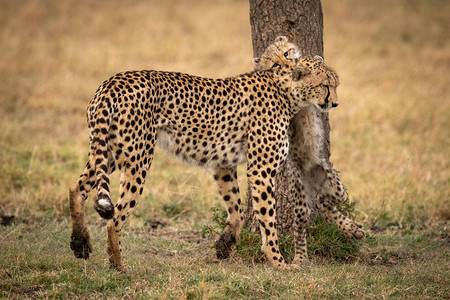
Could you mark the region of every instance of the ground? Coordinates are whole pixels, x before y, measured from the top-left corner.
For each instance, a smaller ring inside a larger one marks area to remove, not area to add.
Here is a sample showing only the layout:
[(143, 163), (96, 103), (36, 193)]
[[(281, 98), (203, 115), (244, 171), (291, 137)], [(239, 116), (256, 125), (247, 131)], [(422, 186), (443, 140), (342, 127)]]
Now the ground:
[[(116, 297), (145, 295), (151, 298), (303, 298), (449, 298), (449, 231), (450, 207), (448, 196), (450, 172), (448, 155), (450, 119), (449, 85), (450, 43), (448, 36), (450, 6), (446, 1), (432, 0), (362, 2), (358, 1), (323, 1), (325, 34), (325, 61), (340, 74), (339, 107), (331, 113), (332, 160), (349, 192), (352, 201), (356, 201), (357, 220), (362, 222), (373, 238), (363, 242), (361, 253), (347, 262), (311, 254), (312, 263), (299, 272), (280, 273), (246, 256), (236, 255), (230, 260), (218, 262), (214, 259), (213, 239), (218, 236), (202, 237), (202, 230), (213, 223), (211, 208), (222, 205), (212, 179), (204, 171), (180, 164), (159, 151), (149, 176), (144, 197), (124, 231), (125, 261), (132, 270), (125, 275), (110, 271), (105, 256), (105, 227), (89, 203), (88, 216), (94, 246), (93, 258), (86, 263), (73, 257), (69, 247), (69, 222), (67, 189), (82, 170), (87, 154), (88, 137), (85, 115), (87, 103), (103, 80), (120, 71), (135, 69), (156, 69), (185, 72), (201, 76), (224, 77), (246, 72), (252, 69), (252, 53), (247, 1), (142, 2), (131, 5), (123, 2), (31, 1), (14, 2), (0, 0), (0, 11), (0, 75), (0, 194), (0, 297)], [(245, 176), (241, 176), (240, 189), (245, 192)]]

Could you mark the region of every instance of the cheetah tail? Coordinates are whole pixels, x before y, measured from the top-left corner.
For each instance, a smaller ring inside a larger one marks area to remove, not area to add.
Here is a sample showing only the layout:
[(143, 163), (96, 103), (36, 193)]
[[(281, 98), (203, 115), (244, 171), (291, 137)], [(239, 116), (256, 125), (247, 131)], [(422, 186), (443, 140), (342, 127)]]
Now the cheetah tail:
[(95, 172), (96, 184), (98, 196), (95, 202), (94, 207), (101, 217), (105, 219), (111, 219), (114, 215), (114, 205), (111, 203), (109, 186), (110, 182), (108, 174), (108, 150), (107, 148), (109, 127), (111, 123), (111, 111), (107, 108), (103, 108), (93, 114), (94, 118), (93, 117), (94, 122), (91, 122), (94, 128), (91, 128), (92, 136), (92, 146), (91, 144), (93, 158), (95, 167)]

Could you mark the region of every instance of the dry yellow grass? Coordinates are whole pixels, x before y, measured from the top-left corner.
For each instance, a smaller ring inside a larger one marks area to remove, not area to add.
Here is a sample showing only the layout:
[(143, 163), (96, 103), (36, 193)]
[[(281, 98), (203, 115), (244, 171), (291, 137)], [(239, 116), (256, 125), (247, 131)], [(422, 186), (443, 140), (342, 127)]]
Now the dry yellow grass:
[(450, 59), (449, 20), (445, 15), (450, 12), (450, 5), (442, 1), (376, 2), (370, 3), (356, 1), (350, 6), (325, 4), (325, 26), (326, 30), (325, 43), (327, 61), (336, 66), (342, 79), (342, 86), (339, 91), (342, 105), (332, 116), (332, 158), (354, 198), (358, 199), (361, 211), (384, 208), (389, 211), (405, 210), (409, 205), (419, 206), (424, 205), (432, 215), (449, 220), (449, 182), (450, 174), (449, 155), (450, 103), (447, 99), (450, 91), (448, 80), (450, 73)]

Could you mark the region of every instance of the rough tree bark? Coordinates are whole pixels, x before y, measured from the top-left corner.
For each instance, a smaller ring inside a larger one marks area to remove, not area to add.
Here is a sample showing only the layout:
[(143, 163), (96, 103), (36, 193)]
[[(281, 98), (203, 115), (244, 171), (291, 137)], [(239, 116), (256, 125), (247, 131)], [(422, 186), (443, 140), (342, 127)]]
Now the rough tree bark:
[[(276, 37), (282, 35), (288, 37), (289, 41), (297, 45), (301, 51), (302, 55), (309, 56), (319, 55), (323, 57), (323, 20), (322, 9), (320, 0), (250, 0), (250, 20), (252, 31), (253, 53), (255, 57), (260, 57), (266, 47), (273, 42)], [(279, 231), (283, 232), (289, 231), (293, 226), (294, 218), (292, 206), (295, 195), (289, 195), (290, 186), (299, 178), (305, 185), (307, 198), (310, 204), (311, 216), (317, 216), (318, 212), (314, 204), (316, 194), (312, 182), (323, 177), (322, 168), (314, 168), (306, 174), (300, 171), (302, 169), (301, 162), (295, 159), (295, 154), (290, 151), (286, 162), (279, 171), (276, 178), (274, 196), (277, 202), (277, 225)], [(330, 149), (329, 134), (330, 130), (328, 114), (320, 112), (314, 108), (301, 110), (294, 118), (290, 125), (291, 135), (291, 150), (294, 143), (302, 143), (302, 121), (311, 113), (319, 115), (322, 120), (324, 129), (324, 142), (321, 153), (328, 168), (333, 167), (329, 161)], [(253, 212), (249, 187), (247, 194), (248, 198), (247, 222), (251, 223), (252, 230), (256, 230), (258, 226)]]

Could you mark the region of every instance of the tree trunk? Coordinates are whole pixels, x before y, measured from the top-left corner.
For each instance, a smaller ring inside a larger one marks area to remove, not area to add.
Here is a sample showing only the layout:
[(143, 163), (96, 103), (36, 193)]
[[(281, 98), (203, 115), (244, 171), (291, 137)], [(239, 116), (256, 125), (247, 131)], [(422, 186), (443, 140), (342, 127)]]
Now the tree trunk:
[[(260, 57), (267, 46), (273, 42), (276, 37), (282, 35), (288, 37), (290, 41), (298, 46), (303, 56), (311, 56), (318, 55), (323, 57), (323, 20), (322, 9), (320, 0), (250, 0), (250, 20), (252, 31), (253, 53), (255, 57)], [(332, 167), (329, 161), (330, 149), (329, 134), (330, 130), (328, 114), (320, 112), (316, 108), (310, 107), (301, 110), (293, 119), (290, 126), (291, 135), (290, 144), (290, 151), (285, 163), (279, 170), (276, 178), (274, 196), (277, 203), (277, 229), (282, 232), (290, 231), (293, 227), (294, 217), (292, 205), (296, 196), (294, 192), (300, 188), (303, 182), (312, 217), (317, 216), (318, 212), (314, 204), (317, 193), (312, 182), (323, 180), (323, 168), (319, 166), (313, 167), (309, 172), (304, 172), (303, 166), (305, 162), (297, 159), (298, 155), (292, 149), (301, 149), (301, 147), (293, 147), (293, 145), (301, 145), (304, 136), (302, 121), (311, 114), (315, 114), (321, 118), (324, 132), (323, 145), (321, 152), (321, 157), (328, 168)], [(256, 230), (258, 226), (253, 212), (249, 187), (247, 194), (248, 203), (247, 218), (247, 223), (250, 222), (252, 229)]]

